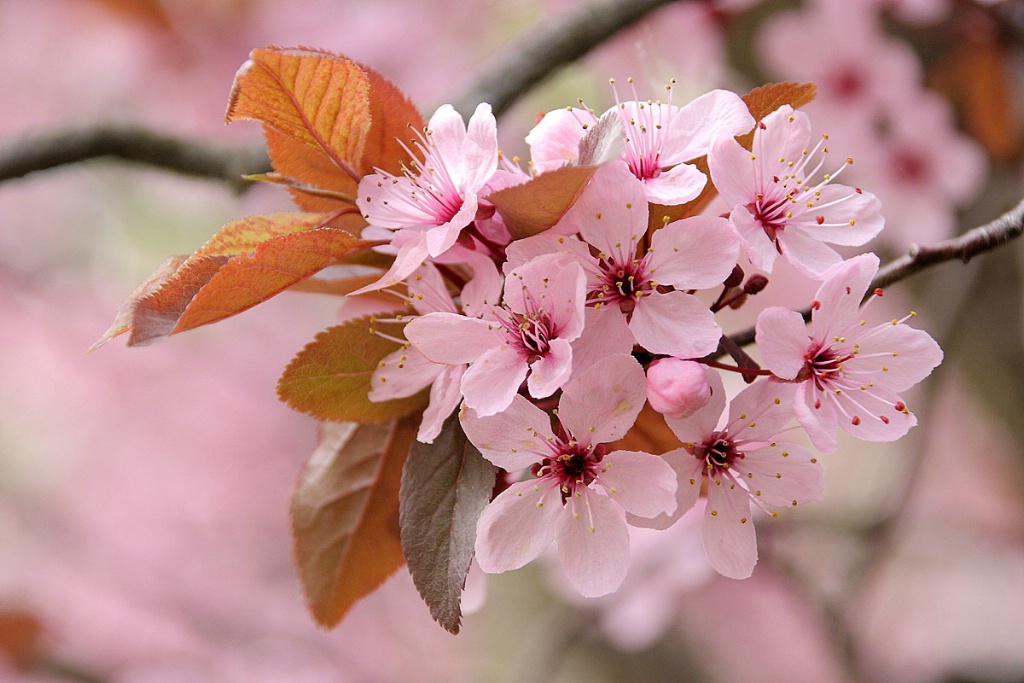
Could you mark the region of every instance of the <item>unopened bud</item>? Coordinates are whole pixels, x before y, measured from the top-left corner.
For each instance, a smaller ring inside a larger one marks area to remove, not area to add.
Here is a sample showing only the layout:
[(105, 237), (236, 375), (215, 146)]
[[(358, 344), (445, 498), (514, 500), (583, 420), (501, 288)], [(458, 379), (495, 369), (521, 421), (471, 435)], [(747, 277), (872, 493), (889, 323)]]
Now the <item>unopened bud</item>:
[(658, 360), (651, 364), (647, 370), (646, 391), (648, 400), (652, 408), (668, 417), (678, 419), (687, 417), (706, 404), (710, 400), (712, 391), (704, 370), (704, 366), (696, 362), (670, 357)]
[(767, 277), (761, 274), (753, 274), (746, 282), (743, 287), (744, 292), (749, 295), (754, 295), (760, 292), (767, 286), (769, 281)]
[(723, 285), (727, 288), (737, 287), (743, 282), (744, 272), (742, 268), (737, 264), (733, 269), (729, 276), (724, 280)]

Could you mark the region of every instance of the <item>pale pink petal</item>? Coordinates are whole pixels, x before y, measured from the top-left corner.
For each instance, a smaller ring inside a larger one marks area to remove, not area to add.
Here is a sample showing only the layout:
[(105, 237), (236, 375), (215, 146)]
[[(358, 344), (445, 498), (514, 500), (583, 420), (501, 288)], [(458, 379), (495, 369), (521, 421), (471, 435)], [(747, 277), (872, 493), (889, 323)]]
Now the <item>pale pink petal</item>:
[(715, 138), (719, 136), (733, 137), (747, 132), (756, 124), (746, 105), (736, 93), (724, 90), (714, 90), (700, 96), (671, 114), (670, 125), (666, 125), (663, 157), (666, 165), (695, 159), (706, 154)]
[[(581, 265), (586, 264), (593, 261), (588, 245), (575, 237), (569, 237), (570, 233), (558, 234), (554, 233), (560, 226), (565, 227), (564, 222), (560, 222), (550, 230), (531, 237), (513, 241), (506, 249), (506, 263), (502, 269), (507, 273), (538, 257), (553, 253), (564, 252), (573, 254)], [(574, 224), (570, 232), (577, 231)]]
[(398, 251), (395, 260), (389, 269), (378, 281), (353, 292), (350, 296), (357, 295), (382, 289), (397, 284), (413, 273), (428, 258), (428, 252), (425, 233), (418, 230), (404, 229), (395, 232), (390, 245)]
[(648, 228), (648, 207), (643, 183), (634, 176), (625, 163), (614, 161), (599, 168), (595, 173), (590, 183), (572, 208), (558, 224), (564, 223), (580, 233), (584, 240), (608, 255), (626, 254), (626, 258), (620, 260), (627, 262), (636, 256), (636, 244)]
[(888, 442), (902, 438), (917, 422), (916, 417), (905, 408), (898, 410), (893, 406), (903, 404), (900, 396), (881, 387), (865, 385), (848, 389), (840, 393), (832, 392), (829, 397), (836, 405), (836, 416), (837, 424), (853, 436), (867, 441)]
[(431, 386), (428, 406), (423, 414), (417, 436), (417, 440), (424, 443), (431, 443), (439, 434), (445, 421), (458, 406), (462, 399), (460, 387), (461, 378), (465, 370), (465, 366), (461, 365), (445, 366), (445, 370), (438, 376)]
[(472, 221), (476, 214), (478, 206), (478, 201), (476, 195), (469, 195), (464, 197), (462, 204), (457, 213), (447, 222), (428, 229), (425, 234), (428, 253), (431, 257), (436, 257), (442, 254), (453, 246), (462, 230)]
[(540, 357), (531, 364), (527, 385), (531, 396), (538, 399), (550, 396), (570, 380), (572, 369), (573, 356), (570, 342), (562, 338), (556, 338), (549, 343), (549, 349), (547, 353)]
[(696, 198), (701, 192), (707, 183), (707, 176), (693, 165), (680, 163), (672, 168), (661, 172), (656, 177), (642, 180), (648, 202), (664, 205), (674, 205), (683, 204)]
[(463, 376), (461, 387), (466, 405), (478, 412), (482, 416), (492, 415), (506, 409), (518, 391), (527, 374), (528, 368), (527, 360), (508, 345), (502, 344), (486, 351), (472, 363)]
[(429, 313), (442, 311), (452, 313), (457, 313), (456, 307), (440, 273), (432, 263), (426, 263), (418, 269), (407, 280), (406, 285), (413, 308), (421, 315)]
[(437, 363), (458, 364), (473, 362), (488, 350), (502, 343), (494, 328), (497, 324), (453, 313), (435, 312), (416, 318), (407, 324), (404, 331), (406, 337), (423, 355)]
[(731, 488), (729, 480), (713, 479), (708, 481), (708, 498), (703, 527), (704, 548), (710, 563), (715, 570), (728, 578), (741, 579), (751, 576), (757, 561), (757, 551), (756, 536), (750, 508), (750, 500), (745, 490), (738, 486)]
[(587, 109), (559, 109), (548, 112), (527, 135), (525, 139), (530, 148), (531, 159), (536, 167), (542, 172), (556, 169), (574, 160), (578, 153), (579, 144), (586, 132), (586, 127), (597, 123), (597, 118)]
[(723, 381), (719, 373), (709, 368), (705, 368), (706, 377), (711, 387), (711, 397), (707, 403), (689, 416), (682, 419), (666, 418), (666, 422), (669, 427), (683, 443), (701, 443), (717, 430), (727, 403), (727, 399)]
[(559, 521), (557, 537), (559, 555), (569, 580), (583, 597), (595, 597), (612, 592), (620, 586), (628, 570), (629, 562), (629, 536), (623, 514), (607, 497), (595, 493), (589, 489), (583, 489), (580, 496), (571, 500)]
[(634, 343), (633, 335), (629, 329), (624, 316), (617, 310), (607, 307), (599, 309), (588, 306), (585, 311), (585, 326), (581, 335), (572, 342), (573, 352), (573, 377), (577, 376), (596, 362), (608, 356), (631, 353)]
[(874, 384), (894, 392), (904, 391), (927, 377), (942, 361), (943, 353), (940, 347), (928, 333), (902, 324), (885, 323), (873, 332), (857, 339), (859, 345), (858, 354), (844, 363), (845, 375), (856, 382), (858, 377), (870, 377)]
[[(477, 524), (476, 561), (481, 570), (488, 573), (499, 573), (520, 568), (538, 557), (554, 540), (559, 518), (564, 515), (557, 486), (535, 480), (515, 483), (496, 497), (482, 512)], [(538, 488), (537, 483), (544, 483), (545, 489)]]
[(467, 438), (492, 463), (511, 472), (519, 471), (539, 461), (550, 452), (548, 444), (554, 438), (548, 415), (523, 397), (517, 396), (503, 412), (489, 416), (481, 416), (471, 409), (465, 408), (460, 412), (460, 420)]
[(819, 194), (815, 207), (807, 207), (801, 212), (805, 216), (821, 217), (823, 224), (808, 228), (809, 233), (818, 240), (840, 245), (857, 246), (863, 245), (878, 234), (884, 227), (884, 219), (881, 213), (881, 202), (871, 193), (857, 191), (853, 188), (835, 184), (829, 184), (817, 190)]
[(372, 386), (367, 398), (373, 402), (378, 402), (410, 396), (431, 385), (440, 374), (450, 366), (432, 362), (414, 348), (402, 348), (390, 354), (380, 361), (378, 368), (373, 373)]
[(577, 441), (584, 445), (606, 443), (622, 438), (633, 425), (646, 400), (645, 378), (642, 366), (631, 355), (610, 356), (593, 364), (565, 387), (559, 405), (558, 415), (562, 424)]
[(638, 301), (629, 323), (629, 327), (638, 343), (651, 353), (671, 355), (686, 359), (701, 357), (716, 350), (721, 336), (721, 331), (712, 312), (695, 297), (680, 291), (671, 291), (666, 293), (654, 292)]
[(780, 307), (771, 307), (762, 310), (757, 319), (755, 340), (765, 368), (782, 379), (794, 379), (803, 367), (805, 362), (804, 355), (811, 343), (806, 324), (800, 313)]
[(463, 258), (463, 262), (472, 270), (473, 276), (461, 290), (460, 299), (464, 314), (471, 317), (477, 317), (500, 303), (502, 288), (502, 281), (499, 273), (492, 259), (476, 252), (471, 252)]
[(806, 230), (786, 228), (778, 232), (777, 236), (778, 250), (799, 273), (811, 279), (822, 279), (828, 269), (842, 262), (842, 257), (834, 250), (815, 238)]
[(775, 243), (769, 238), (760, 222), (755, 219), (745, 205), (737, 205), (730, 214), (729, 220), (741, 238), (744, 251), (754, 267), (768, 273), (772, 271), (775, 260), (779, 254)]
[(745, 458), (734, 463), (733, 472), (747, 487), (751, 493), (769, 506), (778, 507), (789, 507), (821, 499), (824, 487), (824, 470), (811, 452), (800, 446), (789, 444), (777, 444), (747, 452)]
[(650, 253), (649, 267), (651, 276), (657, 283), (673, 286), (679, 289), (703, 289), (718, 286), (728, 277), (737, 262), (740, 241), (737, 233), (727, 220), (719, 217), (695, 216), (668, 224), (654, 233)]
[(798, 161), (803, 155), (803, 151), (807, 149), (811, 134), (810, 120), (806, 113), (794, 109), (788, 105), (783, 106), (764, 117), (755, 133), (752, 151), (762, 167), (777, 163), (781, 169), (786, 167), (786, 163)]
[(824, 400), (811, 382), (804, 382), (799, 385), (794, 403), (794, 413), (799, 423), (803, 427), (815, 448), (824, 453), (830, 453), (835, 451), (837, 447), (836, 433), (837, 425), (837, 417), (832, 401)]
[(583, 330), (586, 289), (586, 277), (582, 268), (571, 254), (558, 252), (542, 255), (511, 271), (506, 278), (504, 297), (505, 304), (512, 312), (530, 315), (542, 309), (552, 315), (559, 337), (572, 342)]
[(730, 206), (743, 206), (754, 201), (758, 189), (754, 174), (754, 164), (751, 158), (751, 152), (745, 149), (731, 137), (722, 137), (714, 142), (707, 157), (712, 180), (725, 203)]
[(616, 451), (606, 455), (601, 463), (604, 469), (599, 476), (598, 483), (612, 500), (616, 501), (624, 510), (633, 515), (650, 518), (659, 515), (671, 515), (676, 509), (676, 473), (661, 457), (642, 452)]
[(465, 171), (460, 183), (460, 190), (475, 193), (486, 185), (496, 171), (498, 163), (498, 148), (496, 126), (496, 121), (489, 103), (479, 103), (470, 119), (461, 148), (461, 154), (465, 161)]
[(661, 530), (668, 529), (696, 504), (700, 496), (700, 491), (704, 480), (703, 473), (703, 463), (684, 449), (676, 449), (661, 456), (662, 460), (672, 468), (675, 473), (676, 483), (676, 504), (674, 512), (667, 514), (660, 514), (649, 518), (627, 514), (627, 520), (630, 525), (645, 528)]
[(730, 403), (727, 429), (733, 440), (756, 441), (771, 441), (794, 417), (793, 402), (796, 385), (768, 379), (761, 379), (748, 386), (735, 396)]
[(824, 279), (815, 296), (816, 304), (811, 323), (811, 333), (816, 340), (828, 340), (835, 336), (842, 336), (849, 328), (858, 323), (861, 300), (878, 268), (879, 258), (872, 253), (865, 253), (838, 264), (822, 275)]

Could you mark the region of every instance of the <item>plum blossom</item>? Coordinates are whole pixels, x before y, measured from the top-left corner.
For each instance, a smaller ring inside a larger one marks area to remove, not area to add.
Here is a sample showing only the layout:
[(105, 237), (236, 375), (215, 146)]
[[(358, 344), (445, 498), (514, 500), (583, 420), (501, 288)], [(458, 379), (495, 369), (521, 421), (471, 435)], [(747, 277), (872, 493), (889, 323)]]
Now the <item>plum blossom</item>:
[[(873, 238), (884, 226), (878, 198), (862, 190), (832, 183), (842, 169), (831, 174), (826, 173), (821, 181), (813, 180), (824, 163), (827, 135), (812, 149), (808, 149), (811, 133), (808, 115), (784, 105), (764, 118), (758, 125), (754, 137), (752, 151), (747, 151), (733, 138), (721, 138), (713, 146), (708, 159), (713, 180), (722, 197), (732, 208), (730, 220), (743, 239), (748, 256), (755, 267), (770, 272), (778, 255), (782, 255), (802, 274), (818, 280), (827, 268), (841, 261), (840, 255), (823, 243), (858, 246)], [(819, 150), (824, 154), (815, 162)]]
[[(697, 216), (666, 224), (648, 237), (648, 205), (643, 185), (622, 163), (612, 162), (599, 169), (575, 205), (551, 231), (513, 243), (508, 250), (509, 262), (516, 263), (541, 253), (572, 252), (587, 272), (587, 304), (599, 310), (594, 324), (602, 326), (606, 343), (618, 344), (621, 352), (629, 352), (634, 340), (650, 352), (686, 358), (700, 357), (715, 350), (722, 333), (709, 308), (684, 290), (709, 288), (721, 284), (734, 268), (739, 245), (736, 234), (724, 218)], [(563, 236), (578, 232), (586, 242)]]
[[(420, 442), (430, 443), (439, 434), (445, 420), (461, 402), (460, 382), (467, 366), (463, 364), (446, 365), (432, 362), (405, 340), (395, 338), (403, 346), (381, 360), (371, 379), (371, 390), (368, 395), (369, 401), (378, 402), (411, 396), (430, 386), (429, 404), (423, 415), (417, 437)], [(404, 297), (419, 316), (435, 312), (458, 313), (458, 307), (439, 272), (432, 264), (426, 263), (418, 268), (406, 282), (407, 296)], [(463, 312), (476, 311), (486, 304), (489, 289), (497, 285), (499, 276), (492, 263), (485, 258), (476, 262), (476, 275), (463, 289), (461, 297)], [(377, 318), (374, 322), (380, 334), (386, 334), (379, 329), (389, 319)], [(393, 322), (405, 323), (409, 318), (402, 316)]]
[(937, 343), (925, 332), (903, 324), (913, 313), (901, 320), (895, 319), (869, 328), (864, 318), (861, 302), (878, 268), (878, 257), (868, 252), (833, 267), (827, 272), (812, 304), (812, 315), (809, 330), (799, 313), (779, 307), (767, 308), (759, 314), (756, 326), (756, 341), (766, 368), (778, 377), (795, 382), (798, 387), (794, 413), (817, 449), (826, 452), (835, 451), (837, 425), (855, 437), (870, 441), (893, 441), (905, 435), (917, 421), (899, 394), (925, 378), (942, 361), (942, 352)]
[(507, 274), (501, 305), (484, 306), (478, 319), (447, 311), (429, 313), (409, 323), (405, 335), (426, 358), (445, 365), (469, 365), (460, 382), (460, 389), (468, 407), (485, 416), (505, 410), (525, 379), (531, 396), (541, 399), (550, 396), (570, 379), (572, 368), (572, 343), (583, 331), (586, 280), (582, 268), (566, 254), (548, 254), (531, 261)]
[(677, 471), (678, 479), (676, 517), (693, 507), (705, 482), (707, 486), (707, 503), (704, 514), (703, 533), (704, 547), (711, 565), (720, 573), (731, 578), (749, 577), (757, 561), (757, 549), (751, 504), (775, 516), (775, 510), (820, 499), (824, 484), (822, 467), (806, 448), (780, 441), (779, 436), (787, 430), (793, 416), (794, 386), (772, 380), (759, 381), (740, 392), (729, 404), (728, 418), (724, 419), (726, 400), (722, 378), (716, 373), (706, 368), (708, 380), (712, 387), (712, 396), (707, 404), (682, 420), (667, 417), (667, 424), (683, 443), (683, 447), (662, 456)]
[(442, 105), (429, 120), (424, 134), (414, 144), (423, 160), (414, 159), (401, 177), (380, 170), (363, 178), (358, 187), (357, 205), (370, 226), (364, 233), (367, 238), (391, 237), (391, 246), (398, 252), (394, 264), (380, 281), (360, 291), (378, 289), (395, 284), (409, 275), (428, 257), (438, 257), (454, 245), (461, 231), (472, 223), (481, 207), (481, 198), (498, 165), (496, 122), (489, 105), (483, 102), (476, 109), (467, 126), (458, 112), (450, 104)]
[[(732, 137), (749, 131), (755, 123), (742, 99), (734, 93), (722, 90), (710, 91), (680, 108), (671, 103), (672, 86), (668, 85), (669, 102), (636, 100), (619, 102), (602, 115), (601, 121), (615, 116), (622, 125), (608, 129), (622, 135), (624, 143), (621, 157), (635, 177), (642, 182), (648, 202), (666, 205), (681, 204), (696, 198), (706, 185), (707, 177), (690, 162), (707, 154), (713, 140), (720, 135)], [(569, 108), (549, 112), (527, 136), (535, 169), (542, 172), (576, 161), (580, 143), (589, 129), (600, 121), (592, 112), (584, 108)]]
[(622, 438), (631, 427), (644, 404), (644, 371), (638, 362), (629, 355), (616, 355), (597, 362), (564, 388), (557, 412), (559, 427), (553, 432), (549, 415), (523, 397), (516, 395), (506, 411), (486, 417), (465, 406), (460, 418), (467, 437), (490, 462), (513, 473), (529, 468), (529, 478), (512, 484), (484, 509), (477, 526), (476, 561), (486, 573), (499, 573), (521, 567), (539, 556), (553, 541), (557, 541), (560, 559), (573, 586), (586, 598), (612, 593), (624, 579), (629, 565), (629, 541), (625, 512), (645, 518), (674, 512), (676, 481), (671, 467), (660, 458), (643, 452), (607, 451), (606, 443)]

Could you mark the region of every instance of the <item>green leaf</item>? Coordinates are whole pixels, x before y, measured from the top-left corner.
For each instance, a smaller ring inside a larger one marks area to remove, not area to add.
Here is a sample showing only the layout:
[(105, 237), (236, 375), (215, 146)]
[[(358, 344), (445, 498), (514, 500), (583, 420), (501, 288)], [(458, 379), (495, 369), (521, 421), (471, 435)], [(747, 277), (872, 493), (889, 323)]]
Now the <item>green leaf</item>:
[(457, 417), (452, 415), (432, 444), (414, 443), (405, 465), (401, 481), (399, 517), (403, 550), (415, 584), (435, 620), (451, 633), (458, 633), (461, 621), (461, 595), (474, 551), (477, 521), (484, 507), (490, 502), (497, 471), (466, 438)]
[(318, 334), (290, 363), (279, 380), (277, 389), (279, 398), (293, 408), (322, 420), (345, 422), (384, 422), (410, 413), (426, 405), (426, 390), (411, 397), (376, 403), (368, 399), (373, 373), (383, 358), (400, 347), (398, 343), (377, 335), (370, 330), (370, 319), (363, 318), (330, 328)]

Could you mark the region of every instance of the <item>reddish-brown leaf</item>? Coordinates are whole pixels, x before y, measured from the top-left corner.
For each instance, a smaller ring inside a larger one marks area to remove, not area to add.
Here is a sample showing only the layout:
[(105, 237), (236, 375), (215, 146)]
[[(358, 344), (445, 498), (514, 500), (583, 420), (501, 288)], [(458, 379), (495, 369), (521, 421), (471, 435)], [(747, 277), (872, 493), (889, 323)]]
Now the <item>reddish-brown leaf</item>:
[(322, 332), (297, 355), (285, 370), (278, 382), (278, 397), (293, 408), (322, 420), (362, 422), (380, 422), (394, 419), (412, 412), (426, 405), (424, 391), (411, 397), (377, 403), (369, 401), (367, 396), (371, 388), (372, 375), (384, 357), (400, 347), (397, 343), (373, 333), (368, 319), (360, 319), (330, 328)]
[(43, 633), (42, 625), (35, 616), (27, 612), (10, 610), (12, 611), (0, 611), (0, 654), (16, 666), (27, 666), (39, 653), (40, 640)]
[(424, 128), (424, 122), (417, 108), (396, 86), (370, 67), (360, 64), (368, 80), (371, 124), (366, 137), (362, 161), (359, 170), (365, 175), (378, 168), (396, 175), (401, 172), (403, 164), (408, 164), (411, 160), (406, 148), (411, 149), (411, 143)]
[(544, 232), (557, 223), (576, 201), (595, 173), (597, 166), (567, 166), (538, 176), (525, 183), (500, 190), (487, 197), (504, 219), (515, 240)]
[(170, 335), (220, 320), (243, 311), (275, 295), (332, 264), (374, 244), (354, 237), (349, 231), (322, 225), (337, 220), (335, 216), (320, 214), (280, 213), (251, 217), (231, 222), (191, 256), (170, 258), (122, 304), (112, 326), (92, 347), (97, 348), (116, 336), (129, 331), (128, 346), (136, 346), (151, 343)]
[[(756, 88), (742, 97), (753, 118), (757, 122), (786, 103), (797, 109), (813, 100), (817, 87), (810, 83), (799, 83), (785, 82), (769, 84)], [(709, 182), (697, 198), (687, 203), (674, 206), (651, 205), (649, 216), (649, 229), (654, 230), (669, 222), (699, 214), (717, 193), (713, 185)], [(754, 133), (754, 129), (736, 138), (746, 149), (751, 149)], [(692, 162), (697, 168), (710, 178), (706, 155)]]
[[(342, 56), (306, 50), (283, 50), (269, 48), (252, 50), (248, 61), (238, 70), (231, 93), (226, 117), (229, 122), (243, 119), (260, 121), (264, 126), (271, 160), (278, 173), (302, 183), (332, 191), (353, 198), (360, 177), (366, 139), (371, 126), (369, 81), (362, 67)], [(311, 211), (332, 211), (339, 208), (339, 200), (292, 191), (299, 207)]]
[(350, 254), (365, 247), (368, 243), (357, 238), (347, 231), (324, 227), (272, 238), (258, 245), (254, 253), (237, 256), (224, 265), (191, 300), (170, 333), (178, 333), (227, 318), (250, 308), (270, 298)]
[(291, 500), (291, 515), (297, 565), (311, 611), (319, 624), (327, 628), (335, 626), (356, 601), (370, 593), (404, 563), (398, 521), (399, 490), (402, 468), (416, 432), (416, 420), (409, 418), (381, 425), (324, 423), (321, 427), (319, 443), (303, 472)]

